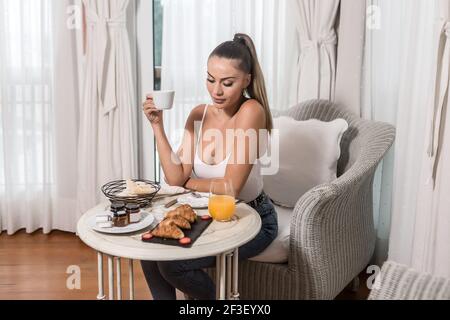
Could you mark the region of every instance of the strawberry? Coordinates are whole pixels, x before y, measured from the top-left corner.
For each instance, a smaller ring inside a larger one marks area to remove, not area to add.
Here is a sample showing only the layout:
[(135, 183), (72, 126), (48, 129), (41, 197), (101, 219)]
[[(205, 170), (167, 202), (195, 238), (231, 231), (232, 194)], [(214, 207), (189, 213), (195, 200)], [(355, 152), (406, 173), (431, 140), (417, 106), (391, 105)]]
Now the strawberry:
[(142, 239), (145, 240), (151, 240), (153, 237), (154, 236), (150, 233), (146, 233), (142, 235)]
[(208, 215), (204, 215), (200, 217), (202, 218), (201, 219), (205, 221), (212, 219), (212, 217)]
[(187, 245), (191, 243), (192, 240), (188, 237), (186, 237), (181, 239), (180, 238), (179, 243), (183, 245)]

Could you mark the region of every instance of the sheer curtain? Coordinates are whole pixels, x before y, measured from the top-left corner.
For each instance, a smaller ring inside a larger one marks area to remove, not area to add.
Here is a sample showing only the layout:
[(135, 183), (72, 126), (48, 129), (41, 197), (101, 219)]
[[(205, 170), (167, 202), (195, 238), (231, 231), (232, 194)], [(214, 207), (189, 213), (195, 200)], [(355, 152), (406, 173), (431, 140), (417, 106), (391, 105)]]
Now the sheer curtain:
[(380, 18), (378, 27), (376, 23), (367, 29), (364, 71), (364, 89), (361, 113), (364, 118), (392, 123), (397, 129), (396, 143), (387, 155), (377, 171), (374, 183), (374, 216), (377, 229), (377, 243), (374, 262), (380, 265), (387, 259), (389, 246), (389, 257), (406, 264), (413, 239), (412, 230), (414, 229), (422, 155), (424, 151), (424, 141), (426, 134), (427, 107), (431, 90), (433, 63), (433, 36), (435, 12), (435, 1), (423, 0), (372, 0), (367, 3), (372, 6), (375, 19)]
[(77, 216), (75, 210), (76, 188), (76, 151), (78, 87), (77, 78), (78, 70), (74, 61), (76, 53), (75, 32), (67, 27), (67, 9), (72, 1), (30, 0), (0, 0), (0, 230), (11, 234), (24, 227), (28, 233), (41, 228), (47, 233), (54, 229), (69, 231), (75, 231)]
[[(450, 277), (450, 251), (448, 246), (450, 242), (450, 199), (448, 195), (450, 188), (450, 113), (448, 112), (450, 83), (450, 0), (438, 0), (433, 40), (434, 45), (433, 56), (433, 77), (429, 102), (426, 106), (427, 114), (427, 125), (424, 137), (426, 149), (422, 150), (422, 157), (416, 160), (421, 162), (421, 168), (418, 194), (416, 200), (417, 210), (415, 215), (406, 217), (404, 212), (393, 213), (397, 223), (399, 219), (414, 219), (414, 228), (402, 234), (403, 238), (413, 237), (413, 241), (406, 249), (398, 247), (403, 243), (398, 237), (393, 238), (390, 255), (394, 259), (401, 259), (417, 270), (445, 277)], [(397, 233), (402, 229), (402, 224), (394, 223), (392, 227), (392, 233)]]
[(212, 50), (223, 41), (232, 40), (234, 33), (241, 32), (249, 34), (254, 41), (265, 77), (271, 107), (275, 109), (286, 109), (297, 102), (289, 96), (289, 89), (291, 80), (292, 68), (295, 64), (298, 54), (295, 36), (295, 26), (293, 14), (288, 0), (266, 0), (262, 1), (248, 0), (185, 0), (181, 1), (173, 0), (163, 0), (162, 4), (164, 12), (162, 62), (162, 89), (176, 89), (175, 108), (165, 114), (165, 125), (172, 147), (176, 148), (180, 143), (185, 122), (189, 113), (197, 104), (210, 103), (210, 98), (206, 89), (206, 81), (207, 59)]
[(364, 59), (364, 51), (366, 26), (367, 22), (366, 17), (367, 8), (366, 1), (356, 0), (341, 0), (340, 3), (338, 33), (338, 40), (336, 74), (336, 78), (334, 102), (346, 108), (356, 115), (361, 116), (361, 108), (362, 90), (355, 90), (355, 88), (361, 88), (363, 84), (363, 74), (362, 70)]

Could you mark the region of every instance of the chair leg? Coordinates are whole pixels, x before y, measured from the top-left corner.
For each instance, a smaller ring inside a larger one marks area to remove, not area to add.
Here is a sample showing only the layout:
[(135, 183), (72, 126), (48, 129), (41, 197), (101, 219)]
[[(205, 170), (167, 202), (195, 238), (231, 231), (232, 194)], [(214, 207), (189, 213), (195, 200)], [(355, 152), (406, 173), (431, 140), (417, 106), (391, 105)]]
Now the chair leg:
[(352, 280), (351, 287), (351, 291), (355, 293), (358, 292), (360, 285), (360, 283), (359, 276), (357, 276)]

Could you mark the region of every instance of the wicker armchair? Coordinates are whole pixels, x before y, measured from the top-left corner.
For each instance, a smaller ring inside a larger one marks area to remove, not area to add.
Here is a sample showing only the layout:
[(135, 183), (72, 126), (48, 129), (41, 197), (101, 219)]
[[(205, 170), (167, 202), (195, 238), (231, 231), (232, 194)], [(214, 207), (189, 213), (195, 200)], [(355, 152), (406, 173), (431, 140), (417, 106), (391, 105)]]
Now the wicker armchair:
[(328, 101), (314, 100), (305, 102), (283, 113), (298, 120), (304, 120), (315, 118), (324, 121), (331, 121), (337, 118), (344, 118), (349, 124), (349, 129), (344, 135), (341, 145), (341, 157), (338, 164), (338, 180), (313, 188), (299, 199), (294, 209), (291, 224), (290, 245), (288, 262), (284, 264), (274, 264), (249, 261), (240, 262), (239, 279), (239, 289), (242, 299), (334, 299), (368, 264), (373, 254), (375, 245), (375, 234), (373, 218), (373, 209), (372, 188), (375, 170), (382, 159), (393, 143), (395, 136), (395, 127), (385, 123), (363, 120)]
[(378, 287), (374, 287), (369, 296), (368, 300), (450, 300), (450, 279), (434, 276), (416, 271), (404, 265), (398, 264), (392, 261), (389, 261), (384, 264), (380, 273), (380, 282)]

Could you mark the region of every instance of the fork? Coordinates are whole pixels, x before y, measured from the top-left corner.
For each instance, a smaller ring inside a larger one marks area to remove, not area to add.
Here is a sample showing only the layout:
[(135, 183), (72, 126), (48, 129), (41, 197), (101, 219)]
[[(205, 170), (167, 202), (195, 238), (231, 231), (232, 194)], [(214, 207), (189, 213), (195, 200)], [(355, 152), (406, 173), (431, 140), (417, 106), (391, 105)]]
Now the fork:
[(196, 198), (202, 198), (202, 194), (201, 196), (200, 194), (196, 192), (192, 192), (192, 195)]

